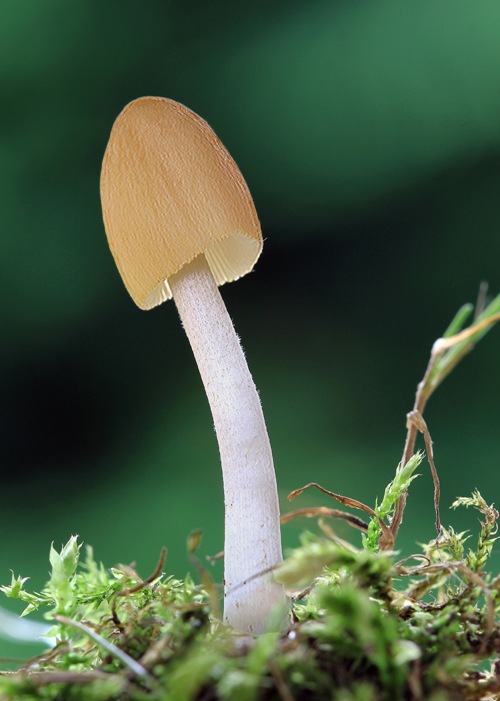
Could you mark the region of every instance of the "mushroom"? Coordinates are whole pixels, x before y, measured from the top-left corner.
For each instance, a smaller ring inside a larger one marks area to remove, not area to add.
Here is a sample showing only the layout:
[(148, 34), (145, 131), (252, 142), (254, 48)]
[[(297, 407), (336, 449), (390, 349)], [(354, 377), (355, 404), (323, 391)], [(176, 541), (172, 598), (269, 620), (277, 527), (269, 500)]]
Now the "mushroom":
[(237, 279), (251, 271), (262, 249), (262, 233), (250, 192), (238, 167), (208, 124), (185, 106), (166, 98), (142, 97), (128, 104), (114, 123), (102, 166), (101, 193), (104, 222), (109, 245), (127, 290), (140, 308), (148, 310), (173, 297), (196, 360), (213, 416), (222, 466), (225, 508), (224, 569), (224, 622), (242, 632), (257, 634), (266, 631), (270, 620), (286, 620), (287, 601), (283, 587), (274, 581), (271, 570), (282, 562), (278, 497), (272, 454), (260, 401), (241, 346), (217, 286)]

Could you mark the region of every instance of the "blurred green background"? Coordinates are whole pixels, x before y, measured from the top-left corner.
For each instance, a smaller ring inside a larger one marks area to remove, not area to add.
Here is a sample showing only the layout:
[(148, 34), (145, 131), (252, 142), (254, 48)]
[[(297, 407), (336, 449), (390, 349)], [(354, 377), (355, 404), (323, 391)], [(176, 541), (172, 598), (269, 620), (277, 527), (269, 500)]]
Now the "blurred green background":
[[(162, 545), (168, 546), (167, 570), (182, 577), (189, 568), (185, 543), (191, 529), (204, 530), (200, 558), (223, 548), (223, 499), (218, 454), (207, 402), (173, 303), (144, 314), (135, 307), (125, 291), (107, 246), (99, 204), (99, 168), (113, 121), (127, 101), (146, 94), (168, 96), (188, 105), (210, 123), (246, 175), (267, 240), (254, 274), (222, 289), (261, 394), (274, 452), (283, 511), (289, 491), (311, 481), (373, 505), (402, 457), (406, 415), (427, 362), (430, 346), (463, 302), (475, 300), (480, 280), (488, 280), (492, 294), (500, 291), (500, 5), (497, 0), (418, 0), (336, 0), (227, 2), (60, 0), (3, 0), (0, 11), (0, 317), (0, 452), (2, 487), (0, 580), (9, 581), (11, 568), (40, 588), (47, 577), (49, 543), (60, 544), (77, 532), (106, 564), (135, 561), (144, 577), (153, 570)], [(477, 523), (474, 515), (448, 512), (452, 500), (478, 487), (489, 501), (498, 501), (500, 337), (495, 329), (434, 396), (426, 413), (442, 484), (442, 521), (462, 529)], [(426, 466), (410, 495), (399, 546), (411, 553), (414, 541), (433, 537), (432, 483)], [(294, 522), (284, 528), (285, 547), (296, 544), (300, 531), (315, 524)], [(329, 503), (323, 495), (309, 493), (296, 506)], [(0, 655), (23, 655), (16, 646), (0, 644)]]

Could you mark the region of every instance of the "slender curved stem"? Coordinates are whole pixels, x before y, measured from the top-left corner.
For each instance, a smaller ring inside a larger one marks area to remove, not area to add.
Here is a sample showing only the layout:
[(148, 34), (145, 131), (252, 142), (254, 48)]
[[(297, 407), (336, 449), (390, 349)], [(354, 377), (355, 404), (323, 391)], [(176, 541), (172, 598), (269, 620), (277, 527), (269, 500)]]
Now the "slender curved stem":
[(224, 621), (235, 628), (253, 634), (265, 632), (274, 611), (280, 606), (285, 609), (286, 599), (283, 587), (275, 582), (269, 571), (282, 561), (277, 487), (270, 444), (259, 397), (237, 335), (204, 256), (200, 256), (169, 280), (175, 302), (198, 365), (212, 413), (220, 451), (225, 496)]

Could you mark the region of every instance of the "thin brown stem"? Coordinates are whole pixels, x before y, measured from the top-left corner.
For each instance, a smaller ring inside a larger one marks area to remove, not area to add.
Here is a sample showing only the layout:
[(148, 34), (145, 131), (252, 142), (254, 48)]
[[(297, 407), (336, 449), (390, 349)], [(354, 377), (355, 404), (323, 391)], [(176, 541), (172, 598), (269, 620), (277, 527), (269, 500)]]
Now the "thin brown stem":
[(147, 578), (131, 588), (122, 590), (116, 593), (116, 597), (124, 597), (137, 592), (149, 585), (159, 578), (162, 574), (163, 568), (165, 563), (167, 551), (163, 546), (158, 563), (153, 573)]
[[(440, 528), (439, 509), (438, 505), (439, 497), (439, 481), (433, 460), (432, 445), (427, 427), (423, 419), (424, 410), (430, 397), (438, 386), (465, 355), (472, 349), (479, 338), (477, 334), (483, 332), (493, 324), (500, 320), (500, 313), (495, 313), (462, 331), (446, 338), (440, 338), (434, 343), (426, 370), (422, 381), (418, 384), (413, 409), (407, 415), (407, 433), (400, 467), (403, 468), (414, 454), (416, 439), (419, 432), (423, 433), (430, 465), (434, 481), (435, 491), (436, 526), (439, 534)], [(390, 525), (390, 530), (394, 541), (402, 522), (407, 498), (407, 491), (401, 495), (395, 506), (395, 510)], [(446, 352), (456, 348), (461, 342), (464, 347), (459, 347), (456, 353), (443, 359)], [(478, 309), (485, 305), (482, 299), (478, 304)]]
[[(430, 378), (434, 369), (436, 361), (436, 357), (431, 354), (424, 376), (421, 382), (418, 384), (413, 408), (409, 415), (415, 412), (422, 416), (430, 393), (428, 387)], [(413, 455), (415, 451), (415, 445), (418, 432), (418, 428), (414, 422), (407, 422), (407, 431), (401, 464), (401, 469), (405, 466)], [(407, 490), (401, 496), (396, 503), (394, 514), (391, 520), (390, 528), (394, 541), (402, 523), (407, 497)]]

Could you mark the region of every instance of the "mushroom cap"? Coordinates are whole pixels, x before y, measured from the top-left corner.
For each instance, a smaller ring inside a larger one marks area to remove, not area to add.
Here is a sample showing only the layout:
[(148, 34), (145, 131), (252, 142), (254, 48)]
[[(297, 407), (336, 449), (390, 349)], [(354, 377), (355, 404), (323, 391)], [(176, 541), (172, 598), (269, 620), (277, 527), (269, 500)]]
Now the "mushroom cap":
[(209, 125), (200, 117), (180, 103), (162, 97), (142, 97), (128, 104), (115, 121), (105, 153), (101, 175), (101, 196), (104, 222), (110, 248), (127, 290), (140, 308), (149, 309), (172, 297), (168, 279), (200, 254), (204, 254), (218, 285), (238, 279), (252, 269), (262, 249), (262, 235), (258, 218), (249, 190), (238, 167)]

